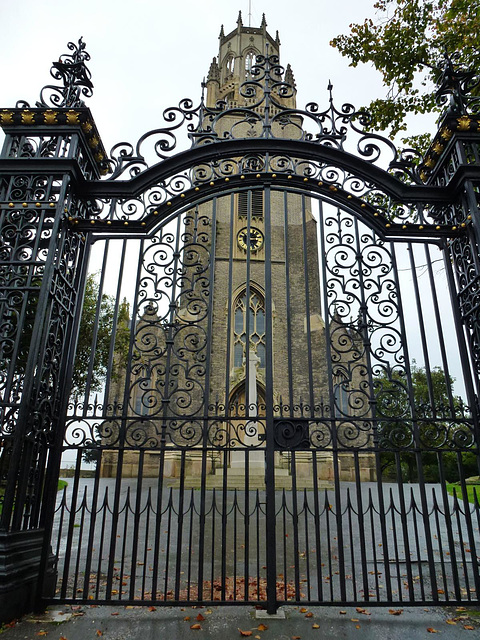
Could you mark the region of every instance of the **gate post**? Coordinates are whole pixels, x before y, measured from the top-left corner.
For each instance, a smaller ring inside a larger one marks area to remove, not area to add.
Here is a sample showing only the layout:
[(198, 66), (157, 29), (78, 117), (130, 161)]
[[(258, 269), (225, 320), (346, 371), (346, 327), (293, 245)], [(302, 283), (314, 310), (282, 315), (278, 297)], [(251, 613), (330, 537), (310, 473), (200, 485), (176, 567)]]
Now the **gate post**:
[[(455, 203), (431, 207), (430, 213), (438, 224), (451, 226), (456, 235), (461, 228), (464, 232), (445, 241), (444, 260), (455, 319), (459, 346), (462, 353), (462, 364), (468, 403), (475, 425), (479, 425), (480, 361), (480, 132), (480, 99), (471, 93), (480, 86), (480, 77), (454, 66), (451, 60), (447, 59), (437, 95), (442, 102), (449, 95), (449, 107), (442, 118), (438, 131), (424, 159), (420, 175), (427, 184), (452, 188), (458, 194)], [(468, 507), (465, 511), (466, 534), (471, 552), (473, 581), (476, 597), (480, 600), (480, 568), (478, 560), (478, 539), (471, 513)], [(480, 446), (480, 432), (474, 427), (466, 450), (473, 451), (479, 460)], [(467, 491), (465, 474), (460, 469), (460, 482), (462, 493), (466, 502)], [(459, 468), (462, 450), (458, 443)]]
[[(480, 166), (480, 99), (471, 92), (480, 87), (480, 78), (473, 73), (458, 68), (447, 57), (437, 93), (440, 103), (449, 100), (449, 105), (441, 120), (437, 133), (420, 167), (420, 176), (428, 185), (446, 187), (456, 191), (458, 196), (454, 204), (433, 205), (429, 212), (439, 225), (451, 225), (454, 232), (463, 229), (464, 233), (451, 238), (447, 243), (447, 251), (455, 276), (454, 286), (456, 294), (455, 305), (464, 328), (471, 364), (476, 374), (473, 381), (476, 395), (480, 392), (478, 380), (480, 372)], [(468, 398), (472, 405), (473, 396)]]
[(82, 302), (87, 250), (83, 235), (75, 230), (75, 220), (88, 217), (88, 205), (78, 198), (82, 183), (97, 178), (105, 170), (103, 149), (89, 110), (79, 98), (92, 92), (89, 74), (84, 61), (90, 59), (81, 40), (77, 45), (69, 44), (70, 53), (52, 66), (52, 76), (64, 82), (62, 87), (45, 87), (34, 109), (22, 101), (15, 108), (0, 110), (0, 123), (6, 135), (0, 159), (0, 479), (2, 487), (0, 526), (0, 622), (7, 621), (33, 608), (42, 588), (55, 589), (54, 561), (47, 567), (51, 523), (55, 506), (63, 428), (62, 418), (68, 400), (69, 382)]

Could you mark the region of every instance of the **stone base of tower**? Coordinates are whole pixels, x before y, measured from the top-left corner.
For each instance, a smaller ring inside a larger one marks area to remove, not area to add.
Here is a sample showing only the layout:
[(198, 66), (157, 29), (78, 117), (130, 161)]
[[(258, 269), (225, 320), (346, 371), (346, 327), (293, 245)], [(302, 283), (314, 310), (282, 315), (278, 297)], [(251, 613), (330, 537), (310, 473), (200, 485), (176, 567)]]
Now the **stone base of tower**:
[(361, 482), (371, 482), (377, 480), (375, 457), (374, 455), (369, 453), (365, 454), (359, 454), (358, 457), (359, 476), (357, 479), (357, 474), (354, 457), (351, 453), (347, 453), (343, 454), (339, 454), (339, 464), (340, 480), (353, 482), (358, 480)]
[[(185, 455), (182, 463), (182, 453), (177, 450), (163, 453), (159, 451), (146, 451), (143, 456), (142, 473), (143, 477), (159, 477), (161, 467), (163, 463), (163, 478), (179, 478), (182, 474), (186, 476), (192, 475), (200, 477), (202, 473), (203, 461), (201, 452), (192, 451)], [(140, 451), (126, 451), (123, 455), (121, 473), (122, 478), (138, 478), (139, 471)], [(118, 472), (118, 453), (114, 451), (106, 451), (102, 457), (100, 476), (105, 478), (116, 477)], [(205, 464), (207, 474), (211, 473), (214, 466), (214, 462), (211, 456), (207, 456)]]
[[(185, 455), (179, 450), (163, 452), (149, 451), (143, 453), (142, 472), (143, 477), (159, 477), (163, 463), (163, 476), (169, 486), (180, 486), (180, 480), (185, 488), (197, 488), (203, 484), (208, 488), (244, 488), (248, 486), (252, 488), (262, 488), (265, 484), (265, 468), (263, 451), (254, 451), (248, 463), (248, 478), (245, 469), (245, 455), (236, 452), (236, 457), (232, 453), (229, 459), (225, 460), (220, 452), (209, 452), (205, 460), (201, 451), (190, 450)], [(335, 479), (333, 456), (330, 452), (317, 452), (314, 461), (313, 451), (297, 451), (293, 453), (277, 452), (275, 462), (275, 480), (277, 488), (314, 488), (316, 483), (319, 487), (331, 486)], [(340, 481), (355, 482), (368, 482), (376, 480), (375, 457), (371, 454), (358, 454), (358, 474), (352, 453), (339, 453), (338, 458), (338, 476)], [(122, 478), (137, 478), (139, 473), (140, 451), (126, 451), (123, 455), (121, 472)], [(100, 477), (116, 477), (118, 470), (118, 453), (114, 451), (106, 451), (102, 457)], [(318, 480), (315, 484), (314, 474)]]

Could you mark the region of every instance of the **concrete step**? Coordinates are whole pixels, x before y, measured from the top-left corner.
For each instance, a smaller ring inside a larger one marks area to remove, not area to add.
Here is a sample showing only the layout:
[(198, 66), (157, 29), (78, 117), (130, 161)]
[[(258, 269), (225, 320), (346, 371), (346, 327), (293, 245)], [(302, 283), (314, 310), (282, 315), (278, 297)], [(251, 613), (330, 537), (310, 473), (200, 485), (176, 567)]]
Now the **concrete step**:
[[(208, 489), (215, 489), (222, 490), (224, 487), (224, 480), (223, 475), (219, 474), (206, 476), (204, 484), (200, 476), (186, 476), (184, 480), (184, 485), (185, 489), (198, 489), (203, 485)], [(226, 484), (227, 490), (233, 490), (238, 489), (244, 491), (246, 487), (245, 475), (228, 474)], [(292, 476), (275, 476), (275, 489), (280, 490), (285, 489), (292, 490)], [(265, 490), (265, 482), (263, 477), (258, 475), (252, 475), (249, 479), (249, 490)], [(298, 490), (312, 490), (314, 486), (313, 478), (296, 477), (296, 486)], [(318, 480), (318, 489), (328, 489), (333, 488), (333, 483), (328, 481)], [(180, 478), (170, 478), (166, 480), (167, 486), (178, 488), (180, 485)]]

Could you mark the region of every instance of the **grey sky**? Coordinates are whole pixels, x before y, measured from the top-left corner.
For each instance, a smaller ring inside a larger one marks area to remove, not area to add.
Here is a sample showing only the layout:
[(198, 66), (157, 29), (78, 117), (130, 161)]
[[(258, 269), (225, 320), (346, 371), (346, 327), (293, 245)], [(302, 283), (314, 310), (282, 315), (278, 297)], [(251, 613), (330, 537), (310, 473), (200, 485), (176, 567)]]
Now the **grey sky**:
[[(222, 0), (167, 2), (163, 0), (137, 0), (133, 2), (118, 0), (85, 0), (77, 4), (62, 0), (9, 2), (1, 0), (2, 37), (0, 41), (0, 107), (11, 107), (20, 98), (34, 104), (41, 88), (50, 81), (49, 71), (51, 62), (67, 51), (66, 43), (83, 36), (92, 58), (89, 64), (94, 84), (94, 95), (88, 102), (107, 150), (119, 140), (134, 141), (147, 130), (160, 125), (162, 109), (177, 104), (182, 97), (190, 97), (196, 102), (200, 94), (200, 82), (207, 73), (211, 60), (218, 52), (218, 33), (223, 22), (226, 33), (235, 27), (238, 11), (242, 9), (244, 24), (248, 24), (248, 0)], [(252, 26), (259, 26), (264, 11), (271, 35), (280, 32), (282, 65), (291, 62), (299, 91), (299, 106), (313, 100), (327, 107), (326, 86), (330, 78), (334, 84), (337, 104), (348, 101), (360, 106), (384, 91), (379, 74), (366, 66), (354, 69), (348, 67), (348, 61), (328, 45), (332, 37), (348, 31), (348, 25), (373, 13), (373, 0), (338, 0), (334, 3), (323, 0), (252, 0)], [(414, 133), (423, 131), (417, 124)]]

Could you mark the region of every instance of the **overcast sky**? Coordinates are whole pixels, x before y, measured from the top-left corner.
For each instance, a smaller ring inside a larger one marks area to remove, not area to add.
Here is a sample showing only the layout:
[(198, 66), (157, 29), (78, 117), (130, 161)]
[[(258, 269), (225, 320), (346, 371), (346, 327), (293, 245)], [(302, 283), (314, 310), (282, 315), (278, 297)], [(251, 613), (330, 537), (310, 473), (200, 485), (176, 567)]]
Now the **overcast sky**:
[[(118, 0), (84, 0), (80, 3), (70, 3), (66, 0), (24, 0), (17, 2), (1, 0), (0, 82), (0, 107), (11, 107), (21, 98), (34, 105), (42, 87), (50, 82), (50, 63), (67, 51), (66, 44), (83, 36), (92, 58), (89, 64), (94, 85), (94, 95), (88, 102), (107, 150), (122, 139), (133, 142), (144, 132), (161, 124), (161, 111), (187, 96), (198, 102), (201, 80), (207, 73), (211, 60), (218, 52), (218, 34), (222, 23), (226, 33), (235, 28), (238, 10), (242, 9), (244, 24), (248, 24), (249, 0), (184, 0), (175, 2), (159, 0), (137, 0), (133, 2)], [(263, 11), (272, 37), (279, 30), (281, 42), (281, 63), (292, 65), (298, 88), (299, 107), (312, 100), (327, 108), (326, 88), (329, 78), (334, 83), (337, 104), (348, 101), (360, 106), (385, 93), (379, 74), (370, 67), (349, 68), (347, 60), (328, 45), (333, 36), (347, 32), (349, 24), (374, 15), (373, 0), (339, 0), (335, 3), (324, 0), (252, 0), (252, 26), (259, 26)], [(422, 125), (413, 132), (422, 132)]]

